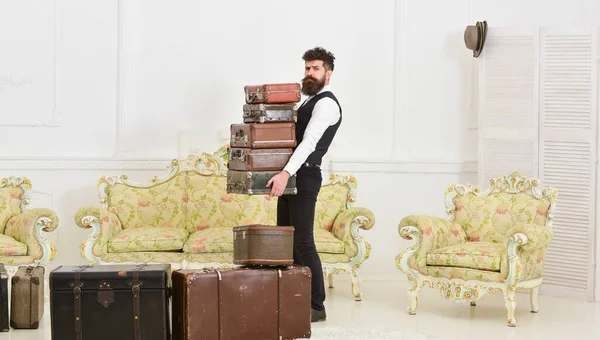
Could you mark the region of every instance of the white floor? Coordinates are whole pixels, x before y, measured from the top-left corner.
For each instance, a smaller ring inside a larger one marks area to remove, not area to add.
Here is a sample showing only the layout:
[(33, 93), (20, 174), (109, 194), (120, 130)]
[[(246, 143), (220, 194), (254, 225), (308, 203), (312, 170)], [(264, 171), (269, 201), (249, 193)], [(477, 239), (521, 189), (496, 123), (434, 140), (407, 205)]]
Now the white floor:
[[(355, 302), (351, 296), (348, 282), (338, 281), (335, 289), (329, 289), (326, 304), (328, 317), (328, 321), (313, 324), (313, 339), (319, 340), (318, 334), (332, 328), (353, 329), (351, 328), (403, 330), (428, 336), (432, 339), (483, 339), (487, 340), (504, 339), (550, 340), (555, 339), (600, 339), (600, 303), (591, 303), (556, 297), (540, 296), (540, 312), (536, 314), (530, 313), (528, 294), (517, 294), (517, 327), (513, 328), (507, 326), (505, 316), (504, 301), (501, 294), (486, 296), (479, 300), (476, 307), (471, 307), (468, 303), (460, 304), (448, 301), (441, 297), (437, 291), (425, 288), (420, 295), (418, 311), (416, 315), (411, 316), (406, 313), (407, 300), (405, 295), (410, 284), (402, 282), (363, 282), (363, 301)], [(35, 340), (50, 339), (50, 317), (48, 305), (39, 330), (11, 330), (7, 333), (0, 333), (0, 340)], [(367, 340), (375, 340), (372, 336)]]

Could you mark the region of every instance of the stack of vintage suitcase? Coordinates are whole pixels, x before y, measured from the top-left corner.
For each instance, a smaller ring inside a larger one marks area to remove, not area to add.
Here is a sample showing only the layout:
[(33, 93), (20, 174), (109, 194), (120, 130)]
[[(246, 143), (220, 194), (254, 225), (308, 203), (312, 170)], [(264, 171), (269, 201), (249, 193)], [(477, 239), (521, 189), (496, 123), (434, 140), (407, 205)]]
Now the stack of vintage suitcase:
[[(296, 143), (295, 124), (297, 115), (296, 106), (300, 99), (300, 83), (280, 83), (278, 84), (250, 85), (244, 87), (245, 97), (245, 103), (243, 107), (243, 123), (235, 123), (230, 125), (231, 138), (228, 159), (227, 193), (255, 195), (261, 195), (270, 193), (271, 189), (266, 187), (266, 183), (284, 168), (291, 156)], [(289, 180), (283, 194), (297, 194), (296, 179), (293, 175)]]

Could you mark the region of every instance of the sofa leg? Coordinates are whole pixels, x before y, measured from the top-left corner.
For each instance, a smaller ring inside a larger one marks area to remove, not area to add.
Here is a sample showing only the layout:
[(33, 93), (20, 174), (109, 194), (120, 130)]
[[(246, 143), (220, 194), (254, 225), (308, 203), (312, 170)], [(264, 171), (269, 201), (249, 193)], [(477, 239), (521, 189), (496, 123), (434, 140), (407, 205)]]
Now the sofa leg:
[(355, 301), (361, 301), (362, 299), (362, 294), (360, 291), (360, 280), (357, 272), (354, 269), (351, 274), (351, 285), (352, 293), (355, 299)]
[(470, 306), (474, 306), (472, 307), (476, 306), (476, 302), (475, 301), (471, 301), (470, 304)]
[(335, 284), (334, 279), (334, 275), (333, 273), (329, 273), (327, 277), (329, 286), (329, 288), (334, 288)]
[(530, 294), (531, 312), (533, 313), (537, 313), (539, 312), (538, 295), (539, 291), (539, 287), (536, 287), (531, 289)]
[(418, 305), (418, 295), (420, 291), (423, 287), (423, 282), (420, 281), (411, 275), (409, 277), (409, 281), (411, 281), (413, 285), (411, 289), (409, 290), (407, 294), (408, 298), (409, 306), (407, 310), (410, 315), (415, 315)]
[(507, 289), (509, 290), (504, 292), (505, 296), (506, 311), (507, 315), (508, 326), (513, 327), (517, 326), (516, 325), (515, 311), (516, 307), (516, 292), (511, 286)]

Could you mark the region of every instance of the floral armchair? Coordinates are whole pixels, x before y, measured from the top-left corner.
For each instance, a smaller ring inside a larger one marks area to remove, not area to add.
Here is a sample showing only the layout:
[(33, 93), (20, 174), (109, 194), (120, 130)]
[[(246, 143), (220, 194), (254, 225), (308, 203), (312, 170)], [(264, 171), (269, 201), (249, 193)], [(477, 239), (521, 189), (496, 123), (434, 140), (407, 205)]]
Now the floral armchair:
[[(276, 213), (277, 199), (269, 196), (255, 196), (228, 194), (226, 190), (228, 152), (226, 144), (212, 154), (190, 155), (187, 159), (173, 160), (165, 175), (153, 178), (149, 183), (140, 183), (129, 180), (127, 176), (113, 177), (102, 177), (99, 182), (101, 202), (101, 207), (83, 207), (76, 213), (75, 220), (80, 227), (92, 229), (91, 235), (81, 245), (81, 255), (91, 263), (103, 264), (116, 263), (170, 263), (174, 269), (182, 268), (233, 267), (233, 227), (254, 223), (276, 225)], [(315, 219), (315, 238), (317, 250), (322, 261), (325, 277), (329, 278), (329, 286), (333, 287), (333, 275), (345, 271), (352, 276), (352, 292), (356, 300), (360, 300), (358, 268), (370, 255), (370, 245), (359, 233), (360, 229), (367, 230), (373, 227), (375, 220), (372, 212), (365, 208), (353, 207), (357, 184), (353, 176), (331, 175), (329, 183), (324, 184), (318, 197)]]
[(53, 210), (45, 208), (38, 208), (28, 209), (30, 198), (31, 183), (27, 178), (10, 177), (0, 179), (0, 263), (4, 264), (11, 277), (20, 265), (39, 265), (44, 266), (54, 259), (56, 252), (55, 246), (44, 238), (42, 231), (51, 232), (58, 227), (58, 218)]
[(452, 185), (445, 191), (447, 219), (425, 216), (407, 216), (401, 220), (398, 229), (400, 237), (413, 241), (412, 245), (396, 257), (397, 267), (408, 276), (413, 285), (408, 293), (409, 305), (408, 314), (415, 314), (418, 303), (418, 294), (425, 284), (432, 288), (439, 288), (441, 295), (447, 299), (459, 302), (470, 301), (473, 307), (476, 301), (486, 294), (504, 293), (508, 325), (515, 327), (516, 289), (530, 289), (531, 312), (538, 313), (538, 291), (543, 279), (542, 274), (546, 250), (553, 236), (551, 226), (558, 192), (553, 188), (540, 189), (538, 180), (521, 176), (517, 171), (510, 175), (492, 179), (487, 190), (481, 193), (477, 186)]

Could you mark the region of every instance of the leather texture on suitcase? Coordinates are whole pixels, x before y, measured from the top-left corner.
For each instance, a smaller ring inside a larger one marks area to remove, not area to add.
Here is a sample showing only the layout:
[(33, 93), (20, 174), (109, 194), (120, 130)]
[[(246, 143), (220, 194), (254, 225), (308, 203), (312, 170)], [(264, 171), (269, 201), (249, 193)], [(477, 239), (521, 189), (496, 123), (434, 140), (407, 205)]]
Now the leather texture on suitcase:
[[(267, 182), (274, 176), (278, 174), (281, 171), (241, 171), (229, 170), (227, 173), (227, 177), (226, 192), (230, 194), (264, 195), (270, 194), (272, 188), (266, 186)], [(295, 175), (289, 178), (286, 188), (284, 190), (283, 195), (293, 195), (297, 194), (296, 179)]]
[(243, 123), (259, 123), (282, 122), (297, 122), (297, 112), (295, 103), (291, 103), (289, 104), (245, 104), (243, 107)]
[(44, 284), (45, 268), (42, 266), (20, 266), (11, 280), (11, 300), (10, 327), (17, 329), (37, 329), (44, 313)]
[(61, 340), (96, 340), (117, 339), (146, 340), (170, 340), (168, 285), (171, 274), (170, 265), (166, 264), (136, 265), (124, 265), (61, 266), (50, 272), (50, 295), (51, 329), (52, 339)]
[(278, 122), (276, 123), (262, 124), (258, 123), (246, 124), (231, 124), (230, 127), (231, 136), (230, 147), (234, 148), (250, 148), (254, 149), (265, 148), (294, 148), (296, 145), (296, 127), (294, 122)]
[(247, 104), (272, 103), (298, 103), (301, 99), (301, 85), (298, 83), (277, 83), (275, 84), (245, 85), (244, 89), (245, 95), (245, 100)]
[(289, 148), (273, 149), (261, 149), (239, 148), (230, 148), (228, 151), (228, 169), (240, 171), (281, 171), (285, 167), (293, 152), (293, 149)]
[(4, 265), (0, 263), (0, 332), (9, 332), (9, 319), (8, 296), (8, 274), (6, 269)]
[(238, 226), (233, 228), (234, 248), (233, 263), (241, 265), (291, 265), (294, 263), (293, 254), (293, 246), (294, 228), (290, 226), (280, 226), (260, 225), (256, 224), (254, 225)]
[(290, 266), (288, 267), (246, 267), (231, 269), (207, 270), (182, 270), (174, 271), (172, 276), (173, 286), (173, 340), (201, 340), (294, 339), (311, 337), (311, 272), (308, 267)]

